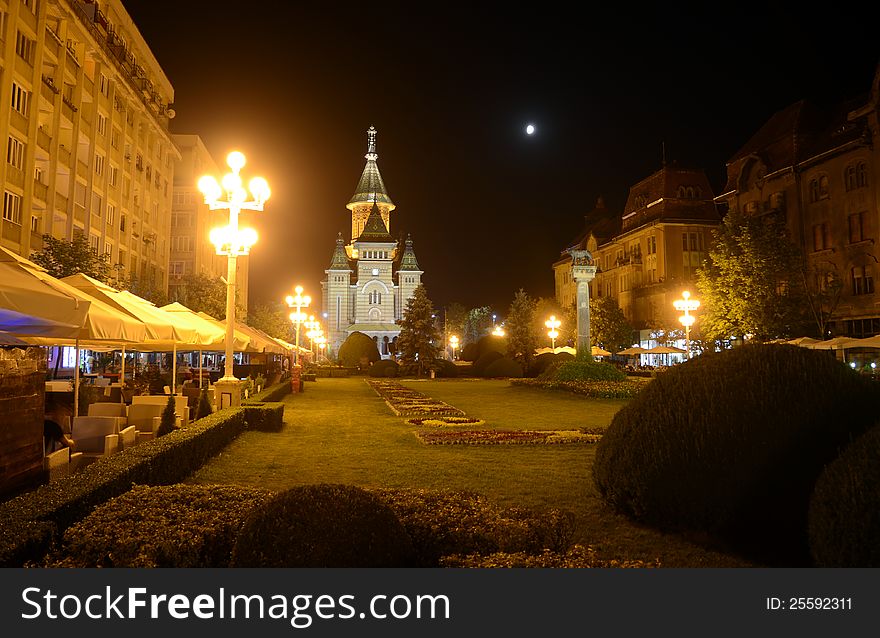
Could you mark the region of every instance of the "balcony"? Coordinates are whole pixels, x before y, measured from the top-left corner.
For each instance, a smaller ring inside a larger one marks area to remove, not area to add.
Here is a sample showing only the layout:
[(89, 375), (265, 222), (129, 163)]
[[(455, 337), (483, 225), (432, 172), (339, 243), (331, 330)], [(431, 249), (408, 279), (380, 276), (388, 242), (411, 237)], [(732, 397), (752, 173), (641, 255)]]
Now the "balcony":
[(48, 194), (48, 186), (35, 178), (34, 185), (33, 196), (38, 199), (44, 202), (47, 200)]
[(46, 28), (44, 40), (46, 49), (57, 59), (60, 54), (61, 39), (54, 33), (51, 28), (47, 27)]
[(75, 202), (74, 207), (74, 218), (85, 226), (86, 218), (86, 212), (85, 207)]
[(55, 192), (55, 206), (56, 210), (66, 213), (68, 208), (68, 198), (61, 193)]
[(49, 151), (52, 139), (45, 130), (40, 126), (37, 131), (37, 143), (38, 147), (48, 152)]
[(66, 166), (70, 167), (71, 156), (70, 152), (64, 145), (59, 145), (57, 154), (60, 162)]
[(11, 108), (10, 113), (11, 115), (10, 120), (11, 124), (20, 132), (26, 136), (28, 133), (28, 124), (29, 126), (28, 118), (17, 111)]
[(7, 163), (6, 170), (6, 181), (20, 188), (24, 188), (24, 173), (19, 169)]
[(88, 164), (81, 160), (77, 160), (77, 166), (76, 171), (78, 175), (88, 180), (89, 175), (89, 171)]

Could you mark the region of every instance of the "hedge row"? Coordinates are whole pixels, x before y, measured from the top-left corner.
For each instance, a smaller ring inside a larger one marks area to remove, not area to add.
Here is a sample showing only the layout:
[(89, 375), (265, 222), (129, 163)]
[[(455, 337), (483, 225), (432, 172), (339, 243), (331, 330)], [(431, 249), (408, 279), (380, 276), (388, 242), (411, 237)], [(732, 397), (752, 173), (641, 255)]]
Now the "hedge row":
[(604, 381), (546, 381), (538, 379), (510, 379), (511, 385), (566, 391), (592, 398), (605, 399), (629, 399), (634, 397), (646, 387), (648, 380)]
[(291, 393), (291, 386), (289, 380), (275, 385), (265, 389), (260, 392), (253, 395), (249, 398), (248, 402), (274, 402), (281, 401), (287, 395)]
[(245, 411), (245, 419), (248, 430), (268, 432), (278, 432), (282, 430), (283, 426), (283, 420), (284, 404), (280, 402), (265, 402), (261, 403), (254, 401), (246, 401), (241, 404)]
[(0, 566), (18, 566), (29, 560), (40, 560), (54, 540), (55, 536), (86, 516), (97, 506), (130, 490), (134, 484), (162, 485), (179, 482), (214, 456), (247, 427), (245, 408), (233, 408), (210, 415), (168, 435), (145, 442), (109, 457), (103, 458), (68, 478), (45, 485), (0, 505)]

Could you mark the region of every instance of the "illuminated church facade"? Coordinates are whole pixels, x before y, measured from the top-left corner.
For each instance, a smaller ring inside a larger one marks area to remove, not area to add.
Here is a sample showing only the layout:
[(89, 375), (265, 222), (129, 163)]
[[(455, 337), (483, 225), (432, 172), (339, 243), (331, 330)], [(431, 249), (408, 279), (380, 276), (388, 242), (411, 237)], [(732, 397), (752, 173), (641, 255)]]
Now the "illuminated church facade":
[(352, 197), (346, 206), (351, 214), (351, 240), (346, 245), (343, 235), (339, 233), (322, 288), (323, 316), (331, 354), (335, 355), (346, 338), (357, 330), (374, 339), (382, 358), (389, 358), (396, 350), (396, 340), (400, 332), (398, 323), (409, 300), (420, 283), (423, 272), (419, 267), (409, 235), (402, 243), (391, 236), (391, 213), (397, 208), (389, 196), (377, 165), (376, 130), (370, 126), (365, 167)]

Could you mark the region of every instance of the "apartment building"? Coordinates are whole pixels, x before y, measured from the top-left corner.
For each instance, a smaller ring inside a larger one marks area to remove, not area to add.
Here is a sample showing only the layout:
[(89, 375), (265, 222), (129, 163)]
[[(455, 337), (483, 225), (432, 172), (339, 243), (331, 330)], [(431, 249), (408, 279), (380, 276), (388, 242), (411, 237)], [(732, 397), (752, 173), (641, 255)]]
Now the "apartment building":
[[(180, 152), (180, 159), (175, 163), (170, 233), (169, 274), (168, 296), (173, 299), (178, 297), (186, 275), (204, 274), (214, 279), (227, 276), (227, 257), (217, 255), (214, 247), (209, 240), (210, 229), (229, 224), (228, 210), (210, 211), (197, 187), (198, 178), (206, 174), (220, 176), (222, 172), (198, 135), (173, 134), (172, 138)], [(237, 269), (236, 282), (238, 305), (246, 311), (248, 307), (248, 255), (236, 258)]]
[(0, 0), (0, 129), (7, 145), (6, 161), (0, 165), (3, 198), (0, 243), (25, 257), (42, 249), (43, 233), (70, 241), (76, 232), (85, 235), (94, 251), (107, 255), (118, 281), (128, 277), (152, 281), (158, 288), (167, 289), (174, 168), (180, 155), (168, 131), (174, 96), (172, 85), (119, 0)]

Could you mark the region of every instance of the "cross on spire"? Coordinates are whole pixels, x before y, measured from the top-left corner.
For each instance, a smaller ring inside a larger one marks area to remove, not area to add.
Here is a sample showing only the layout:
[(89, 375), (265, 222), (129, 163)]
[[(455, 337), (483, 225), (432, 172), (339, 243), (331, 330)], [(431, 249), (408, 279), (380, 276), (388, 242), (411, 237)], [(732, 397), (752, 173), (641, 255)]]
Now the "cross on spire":
[(367, 131), (368, 141), (368, 150), (365, 156), (366, 159), (375, 161), (378, 156), (376, 150), (376, 139), (377, 131), (372, 125)]

